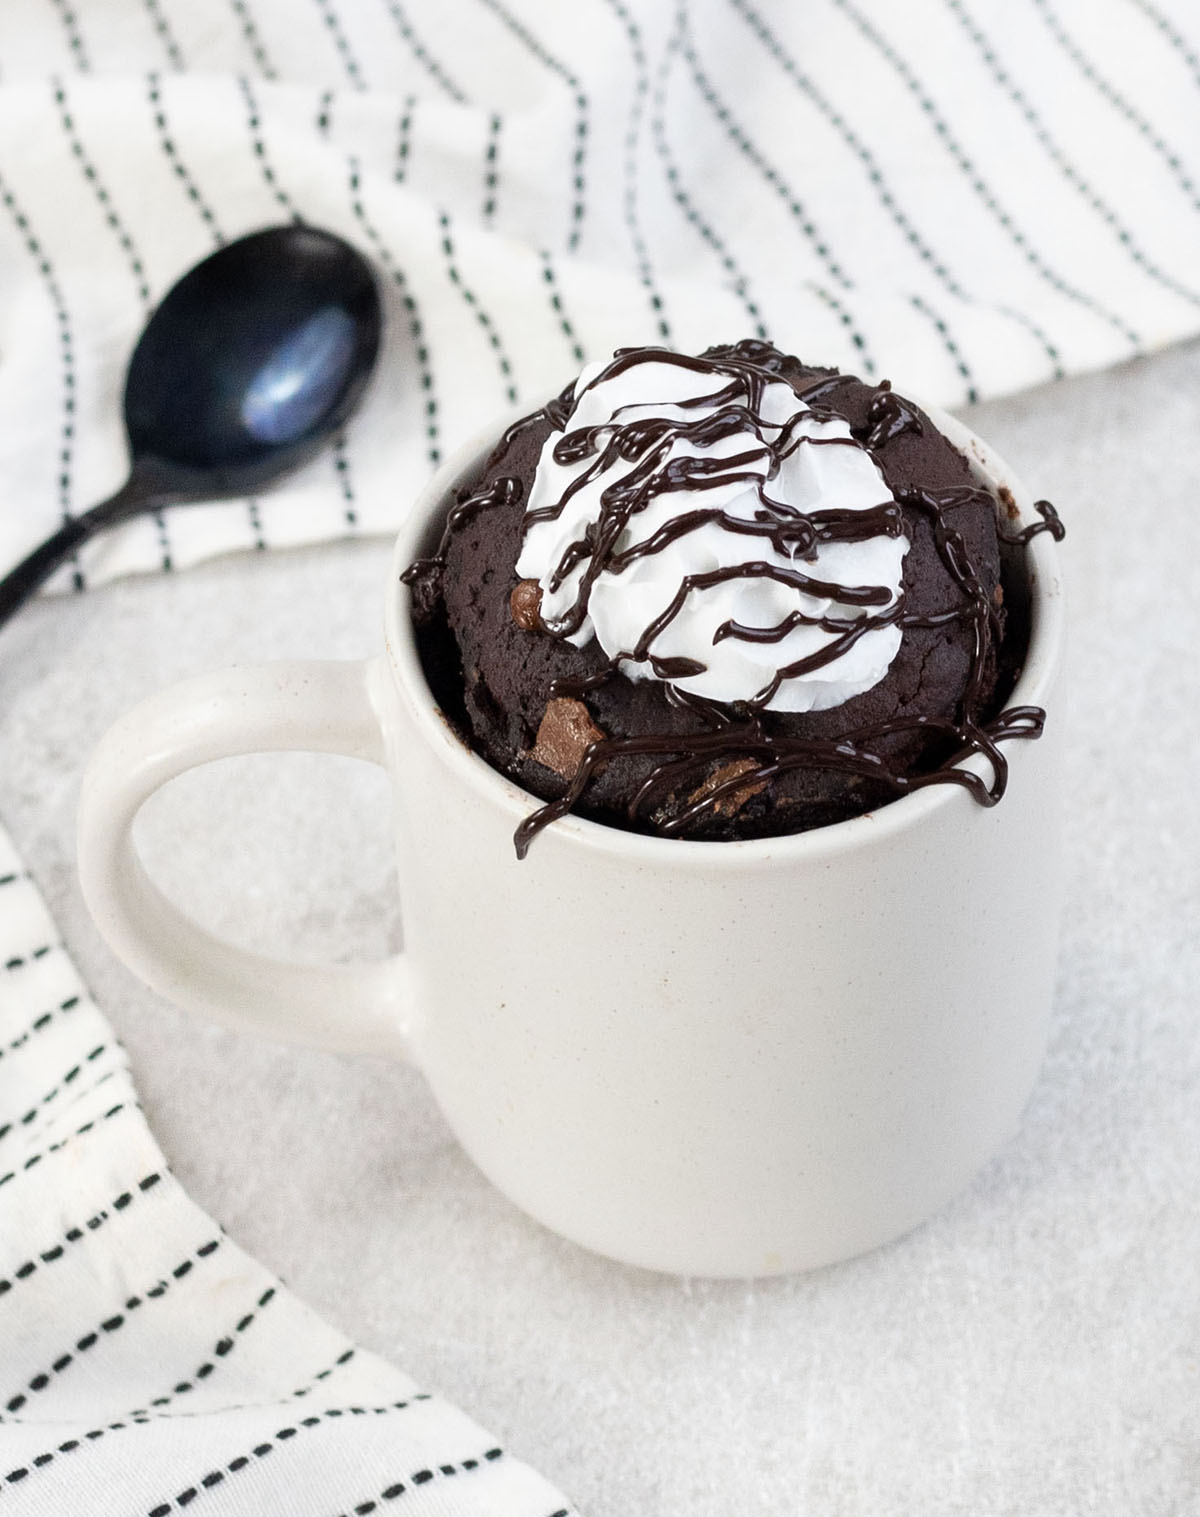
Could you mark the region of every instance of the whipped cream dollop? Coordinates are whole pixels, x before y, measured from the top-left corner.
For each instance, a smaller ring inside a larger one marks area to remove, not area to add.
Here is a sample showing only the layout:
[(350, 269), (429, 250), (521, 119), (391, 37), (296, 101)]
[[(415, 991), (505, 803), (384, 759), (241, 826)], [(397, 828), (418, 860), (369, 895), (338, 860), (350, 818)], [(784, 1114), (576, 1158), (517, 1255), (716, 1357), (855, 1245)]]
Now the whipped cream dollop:
[(846, 422), (820, 406), (818, 381), (811, 402), (772, 372), (740, 356), (689, 358), (662, 350), (639, 348), (586, 368), (575, 384), (566, 423), (544, 443), (528, 499), (517, 573), (540, 586), (543, 629), (582, 648), (592, 637), (630, 679), (660, 679), (685, 696), (785, 713), (835, 707), (882, 681), (899, 648), (902, 567), (909, 545), (897, 506), (873, 458)]

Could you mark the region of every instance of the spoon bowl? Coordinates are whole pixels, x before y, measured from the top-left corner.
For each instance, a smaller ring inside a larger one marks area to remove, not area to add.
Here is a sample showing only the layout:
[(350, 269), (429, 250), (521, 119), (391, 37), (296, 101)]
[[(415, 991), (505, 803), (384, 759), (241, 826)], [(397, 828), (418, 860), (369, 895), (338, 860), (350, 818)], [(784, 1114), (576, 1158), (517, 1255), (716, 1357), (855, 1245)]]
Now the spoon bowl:
[(131, 458), (129, 478), (112, 497), (69, 521), (0, 581), (1, 625), (83, 541), (117, 521), (170, 504), (217, 500), (259, 491), (312, 457), (345, 422), (358, 404), (377, 358), (382, 328), (380, 297), (372, 268), (357, 250), (332, 233), (300, 223), (258, 230), (223, 247), (185, 274), (164, 296), (141, 335), (130, 361), (124, 393), (124, 417)]

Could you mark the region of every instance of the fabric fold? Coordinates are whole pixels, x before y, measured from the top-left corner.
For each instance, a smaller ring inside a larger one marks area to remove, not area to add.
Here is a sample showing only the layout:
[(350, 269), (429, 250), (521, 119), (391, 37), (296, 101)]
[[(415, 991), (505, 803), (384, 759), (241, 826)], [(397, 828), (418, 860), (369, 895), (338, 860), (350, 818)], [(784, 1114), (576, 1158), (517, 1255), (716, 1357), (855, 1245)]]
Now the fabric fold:
[(127, 465), (119, 413), (123, 367), (148, 312), (174, 280), (223, 241), (271, 223), (303, 219), (346, 236), (376, 264), (385, 293), (390, 327), (380, 373), (344, 440), (280, 488), (258, 500), (164, 510), (93, 543), (54, 582), (60, 589), (194, 563), (213, 554), (393, 530), (439, 458), (513, 404), (563, 386), (585, 361), (645, 341), (687, 349), (763, 334), (807, 360), (888, 378), (941, 405), (1007, 392), (1153, 350), (1200, 330), (1200, 285), (1190, 253), (1200, 232), (1200, 35), (1184, 1), (1021, 0), (1000, 13), (964, 0), (835, 0), (817, 10), (745, 0), (586, 0), (461, 0), (439, 7), (382, 0), (198, 0), (184, 10), (131, 1), (12, 0), (0, 24), (0, 344), (0, 566), (118, 486)]
[(392, 1510), (448, 1517), (564, 1517), (572, 1510), (562, 1496), (468, 1417), (335, 1331), (233, 1242), (180, 1188), (146, 1125), (124, 1051), (79, 978), (30, 877), (0, 831), (0, 1498), (7, 1513), (165, 1516), (187, 1509), (229, 1517), (280, 1512), (316, 1517)]

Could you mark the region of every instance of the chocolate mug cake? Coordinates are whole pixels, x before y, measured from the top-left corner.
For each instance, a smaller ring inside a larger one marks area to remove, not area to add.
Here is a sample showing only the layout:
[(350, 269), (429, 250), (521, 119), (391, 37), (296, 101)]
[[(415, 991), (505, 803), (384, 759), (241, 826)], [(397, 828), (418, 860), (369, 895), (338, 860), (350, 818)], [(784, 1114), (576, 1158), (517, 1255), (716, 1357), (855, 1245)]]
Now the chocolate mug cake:
[[(806, 365), (761, 341), (745, 341), (691, 357), (656, 348), (627, 349), (587, 369), (554, 400), (510, 426), (479, 472), (456, 491), (437, 550), (404, 573), (430, 688), (469, 744), (495, 768), (547, 803), (517, 830), (519, 855), (543, 826), (570, 810), (610, 825), (685, 839), (732, 840), (794, 833), (848, 819), (929, 783), (960, 783), (984, 806), (998, 802), (1006, 785), (1005, 741), (1039, 736), (1046, 716), (1039, 707), (1003, 705), (1020, 668), (1028, 632), (1021, 547), (1038, 531), (1062, 532), (1052, 506), (1039, 501), (1040, 522), (1018, 533), (1005, 530), (1006, 505), (976, 480), (966, 459), (914, 403), (881, 384)], [(988, 776), (955, 766), (970, 751), (987, 756)]]
[[(122, 718), (97, 749), (81, 787), (80, 885), (101, 929), (133, 969), (170, 999), (237, 1028), (415, 1062), (463, 1148), (513, 1203), (569, 1239), (627, 1263), (688, 1275), (755, 1276), (826, 1265), (901, 1235), (958, 1193), (1016, 1128), (1046, 1048), (1061, 896), (1063, 597), (1053, 517), (979, 437), (879, 386), (803, 366), (761, 343), (687, 357), (644, 348), (591, 368), (556, 401), (467, 445), (416, 500), (395, 547), (382, 653), (367, 660), (243, 665), (162, 691)], [(281, 962), (219, 941), (171, 904), (139, 863), (132, 829), (144, 800), (187, 767), (240, 753), (309, 748), (377, 762), (391, 777), (404, 950), (375, 964)]]

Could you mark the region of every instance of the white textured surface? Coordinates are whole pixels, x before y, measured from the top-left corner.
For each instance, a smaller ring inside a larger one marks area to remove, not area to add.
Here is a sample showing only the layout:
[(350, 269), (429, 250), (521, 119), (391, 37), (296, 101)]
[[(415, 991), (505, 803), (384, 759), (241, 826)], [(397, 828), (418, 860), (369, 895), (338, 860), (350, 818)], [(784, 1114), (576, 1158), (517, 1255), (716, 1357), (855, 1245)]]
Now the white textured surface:
[[(554, 1240), (492, 1193), (453, 1146), (417, 1077), (382, 1064), (269, 1047), (203, 1027), (158, 1004), (114, 963), (85, 917), (71, 877), (73, 807), (82, 756), (113, 718), (144, 694), (185, 674), (245, 658), (360, 654), (373, 648), (387, 549), (382, 542), (226, 561), (175, 579), (154, 579), (30, 608), (0, 637), (0, 735), (4, 820), (46, 894), (79, 965), (129, 1047), (152, 1123), (191, 1194), (334, 1323), (459, 1403), (576, 1498), (587, 1517), (725, 1517), (732, 1512), (838, 1517), (1183, 1516), (1200, 1509), (1200, 1099), (1200, 1042), (1196, 1030), (1200, 832), (1192, 760), (1200, 735), (1191, 653), (1200, 638), (1195, 582), (1200, 546), (1193, 440), (1200, 389), (1200, 347), (1192, 346), (1109, 373), (979, 408), (969, 419), (1066, 518), (1075, 630), (1069, 821), (1072, 875), (1053, 1051), (1020, 1136), (949, 1211), (894, 1247), (813, 1276), (747, 1285), (690, 1283), (622, 1270)], [(301, 935), (310, 951), (376, 953), (391, 937), (383, 781), (364, 766), (295, 758), (242, 760), (181, 781), (146, 821), (147, 844), (164, 878), (212, 923), (277, 948)]]

